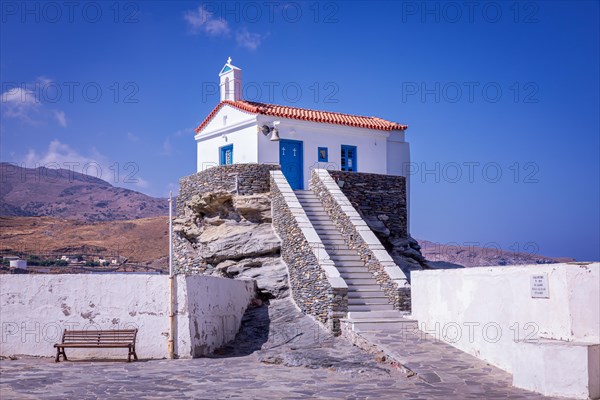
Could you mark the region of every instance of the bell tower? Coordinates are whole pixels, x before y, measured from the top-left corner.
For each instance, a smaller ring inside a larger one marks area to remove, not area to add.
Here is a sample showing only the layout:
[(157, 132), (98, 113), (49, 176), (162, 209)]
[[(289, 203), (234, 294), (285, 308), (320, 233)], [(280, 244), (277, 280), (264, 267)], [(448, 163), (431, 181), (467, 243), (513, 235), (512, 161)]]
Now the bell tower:
[(222, 101), (226, 100), (237, 101), (242, 99), (242, 70), (239, 68), (231, 64), (232, 60), (230, 56), (219, 74), (220, 80), (220, 100)]

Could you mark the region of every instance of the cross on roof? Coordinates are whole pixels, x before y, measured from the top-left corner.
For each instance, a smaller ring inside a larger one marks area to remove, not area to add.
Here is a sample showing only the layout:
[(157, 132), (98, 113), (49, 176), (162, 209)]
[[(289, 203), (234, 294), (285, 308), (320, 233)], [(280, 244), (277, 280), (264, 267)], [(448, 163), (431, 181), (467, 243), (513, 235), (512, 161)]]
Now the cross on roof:
[(228, 57), (227, 62), (227, 64), (231, 64), (232, 60), (231, 57)]

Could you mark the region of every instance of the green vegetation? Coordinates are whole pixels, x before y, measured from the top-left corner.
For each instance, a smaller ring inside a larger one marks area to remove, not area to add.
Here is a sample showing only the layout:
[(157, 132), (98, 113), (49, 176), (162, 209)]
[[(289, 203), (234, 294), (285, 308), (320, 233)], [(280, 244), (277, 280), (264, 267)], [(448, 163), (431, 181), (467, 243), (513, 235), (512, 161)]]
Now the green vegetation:
[(93, 267), (100, 266), (100, 263), (95, 261), (88, 261), (83, 265)]

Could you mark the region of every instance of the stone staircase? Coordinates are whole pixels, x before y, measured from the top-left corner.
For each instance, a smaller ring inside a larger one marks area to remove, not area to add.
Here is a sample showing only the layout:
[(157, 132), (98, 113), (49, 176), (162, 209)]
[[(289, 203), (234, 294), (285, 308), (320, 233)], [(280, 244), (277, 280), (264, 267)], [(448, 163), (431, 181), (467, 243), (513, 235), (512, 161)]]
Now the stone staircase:
[(306, 214), (320, 238), (328, 254), (348, 286), (348, 317), (345, 322), (350, 323), (354, 331), (365, 331), (395, 329), (403, 329), (407, 323), (415, 325), (416, 321), (403, 318), (407, 313), (394, 310), (393, 306), (360, 257), (356, 250), (350, 248), (346, 245), (342, 235), (337, 229), (323, 208), (321, 202), (311, 190), (297, 190), (295, 193)]

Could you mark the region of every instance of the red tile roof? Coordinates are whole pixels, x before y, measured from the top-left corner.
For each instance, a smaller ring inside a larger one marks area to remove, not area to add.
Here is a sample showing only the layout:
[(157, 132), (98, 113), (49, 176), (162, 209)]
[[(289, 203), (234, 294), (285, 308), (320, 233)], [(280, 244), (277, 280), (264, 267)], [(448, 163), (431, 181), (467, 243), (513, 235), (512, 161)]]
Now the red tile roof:
[(226, 105), (232, 106), (240, 110), (252, 113), (271, 116), (316, 122), (343, 125), (348, 126), (386, 131), (397, 130), (405, 130), (408, 126), (375, 117), (359, 116), (334, 112), (320, 111), (288, 106), (276, 105), (242, 100), (236, 101), (225, 100), (219, 103), (211, 112), (207, 117), (195, 130), (198, 133), (203, 130), (221, 108)]

